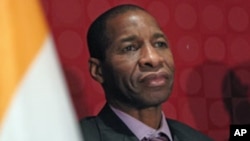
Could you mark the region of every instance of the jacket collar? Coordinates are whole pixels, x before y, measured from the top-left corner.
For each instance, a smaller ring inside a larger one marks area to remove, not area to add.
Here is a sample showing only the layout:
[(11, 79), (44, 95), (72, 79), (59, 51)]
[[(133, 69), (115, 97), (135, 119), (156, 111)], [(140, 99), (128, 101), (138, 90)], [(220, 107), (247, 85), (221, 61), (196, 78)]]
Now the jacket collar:
[[(139, 141), (136, 137), (129, 129), (110, 108), (107, 103), (105, 105), (97, 117), (98, 127), (101, 134), (101, 140), (103, 141), (108, 140), (113, 141), (111, 140), (128, 141)], [(167, 122), (169, 123), (169, 127), (172, 132), (172, 135), (173, 141), (180, 141), (180, 140), (176, 134), (174, 134), (175, 129), (174, 128), (171, 123), (172, 122)]]
[(107, 103), (98, 115), (97, 123), (98, 122), (99, 122), (98, 126), (101, 133), (101, 136), (102, 140), (113, 140), (130, 141), (138, 141), (138, 140), (135, 136), (128, 128), (116, 115), (110, 108)]

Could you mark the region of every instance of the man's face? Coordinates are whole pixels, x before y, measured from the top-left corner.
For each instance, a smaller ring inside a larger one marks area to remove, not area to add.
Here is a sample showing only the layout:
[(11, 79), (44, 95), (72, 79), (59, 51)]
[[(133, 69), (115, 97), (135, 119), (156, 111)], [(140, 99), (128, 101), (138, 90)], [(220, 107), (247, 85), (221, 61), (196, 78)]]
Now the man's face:
[(145, 12), (140, 10), (130, 11), (115, 17), (107, 21), (107, 26), (108, 37), (111, 42), (106, 51), (106, 58), (102, 65), (103, 77), (103, 85), (107, 95), (108, 100), (120, 104), (125, 104), (136, 107), (145, 107), (159, 105), (167, 99), (172, 89), (174, 73), (174, 64), (172, 54), (166, 37), (159, 27), (155, 20), (150, 15)]

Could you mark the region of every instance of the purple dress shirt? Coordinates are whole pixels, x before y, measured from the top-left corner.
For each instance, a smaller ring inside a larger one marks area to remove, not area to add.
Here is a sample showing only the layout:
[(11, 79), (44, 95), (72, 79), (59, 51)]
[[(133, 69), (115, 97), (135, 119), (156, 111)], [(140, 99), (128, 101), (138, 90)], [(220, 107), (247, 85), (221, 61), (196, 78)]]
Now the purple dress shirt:
[(113, 107), (114, 106), (109, 105), (111, 109), (125, 124), (140, 141), (144, 138), (144, 137), (149, 138), (153, 137), (158, 136), (159, 133), (164, 133), (169, 137), (170, 141), (172, 141), (172, 138), (170, 130), (164, 114), (162, 111), (161, 125), (159, 129), (154, 129), (148, 126), (142, 122), (124, 112), (120, 110)]

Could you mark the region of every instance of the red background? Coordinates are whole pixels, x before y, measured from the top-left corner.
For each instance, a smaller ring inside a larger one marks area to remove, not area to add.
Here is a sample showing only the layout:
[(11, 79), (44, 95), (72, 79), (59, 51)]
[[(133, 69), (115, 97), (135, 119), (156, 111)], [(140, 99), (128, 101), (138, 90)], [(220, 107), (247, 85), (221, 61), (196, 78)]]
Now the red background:
[(241, 124), (250, 123), (250, 29), (249, 25), (250, 15), (250, 2), (246, 0), (148, 0), (41, 0), (54, 37), (65, 74), (70, 90), (74, 106), (78, 115), (79, 119), (86, 116), (97, 114), (105, 102), (103, 91), (99, 84), (92, 80), (88, 72), (88, 53), (86, 43), (86, 33), (90, 24), (99, 14), (116, 5), (126, 3), (136, 4), (146, 9), (156, 17), (170, 41), (172, 51), (174, 55), (176, 69), (174, 90), (170, 99), (164, 105), (164, 110), (167, 116), (186, 123), (208, 135), (217, 141), (224, 141), (228, 139), (229, 129), (229, 124)]

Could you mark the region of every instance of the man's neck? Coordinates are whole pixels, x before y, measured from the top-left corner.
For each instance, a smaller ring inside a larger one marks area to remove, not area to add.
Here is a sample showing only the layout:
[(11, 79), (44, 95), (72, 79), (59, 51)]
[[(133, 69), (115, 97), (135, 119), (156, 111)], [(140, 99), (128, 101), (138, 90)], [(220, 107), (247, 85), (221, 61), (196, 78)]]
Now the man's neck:
[(155, 128), (153, 129), (158, 129), (160, 126), (162, 114), (161, 111), (162, 113), (161, 105), (152, 107), (142, 108), (136, 108), (122, 104), (112, 103), (110, 103), (112, 106), (126, 113), (142, 122), (150, 127)]

